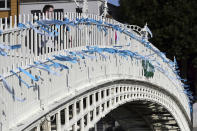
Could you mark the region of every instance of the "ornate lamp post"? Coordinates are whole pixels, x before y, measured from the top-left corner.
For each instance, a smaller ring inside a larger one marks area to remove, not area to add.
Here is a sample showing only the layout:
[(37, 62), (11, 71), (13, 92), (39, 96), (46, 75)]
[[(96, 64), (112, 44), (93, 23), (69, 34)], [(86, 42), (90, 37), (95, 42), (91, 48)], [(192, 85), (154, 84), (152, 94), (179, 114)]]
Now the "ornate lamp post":
[[(82, 10), (82, 16), (85, 18), (87, 18), (88, 8), (88, 4), (87, 0), (83, 0), (82, 3), (83, 1)], [(76, 1), (78, 0), (74, 0), (75, 4), (76, 4), (77, 8), (81, 8), (79, 2)]]
[(83, 17), (86, 18), (87, 18), (88, 8), (88, 4), (87, 0), (83, 0), (82, 14)]
[(148, 35), (150, 34), (151, 39), (153, 37), (152, 33), (149, 28), (148, 29), (147, 22), (144, 27), (143, 29), (142, 27), (142, 31), (143, 35), (142, 37), (146, 40), (144, 41), (148, 41)]
[(104, 2), (104, 7), (103, 5), (104, 9), (103, 7), (103, 12), (101, 16), (104, 18), (105, 18), (108, 12), (107, 0), (102, 1)]

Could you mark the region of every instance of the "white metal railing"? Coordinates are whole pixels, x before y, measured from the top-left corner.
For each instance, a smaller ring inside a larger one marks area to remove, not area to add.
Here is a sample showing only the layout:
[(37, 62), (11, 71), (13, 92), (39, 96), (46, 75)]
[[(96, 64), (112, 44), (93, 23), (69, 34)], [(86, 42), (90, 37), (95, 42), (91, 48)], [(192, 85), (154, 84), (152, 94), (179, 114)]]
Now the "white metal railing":
[[(60, 34), (56, 37), (49, 37), (38, 34), (32, 29), (21, 29), (17, 27), (17, 22), (25, 24), (30, 23), (35, 26), (35, 17), (36, 17), (40, 20), (42, 16), (45, 20), (44, 14), (39, 14), (39, 16), (34, 16), (33, 14), (30, 15), (19, 15), (19, 19), (14, 15), (14, 23), (11, 15), (8, 23), (8, 18), (4, 18), (5, 23), (2, 22), (3, 18), (0, 18), (0, 30), (3, 30), (3, 34), (0, 37), (0, 43), (5, 43), (3, 44), (10, 45), (21, 44), (22, 46), (19, 50), (11, 51), (7, 54), (11, 57), (0, 57), (0, 60), (5, 62), (0, 65), (0, 74), (3, 74), (5, 76), (9, 75), (10, 69), (16, 70), (14, 69), (19, 66), (25, 67), (31, 64), (35, 60), (44, 60), (52, 54), (58, 53), (67, 49), (84, 46), (89, 45), (111, 45), (115, 44), (115, 35), (113, 29), (109, 29), (108, 32), (109, 34), (105, 37), (104, 32), (100, 32), (97, 28), (96, 25), (92, 25), (91, 28), (82, 24), (79, 25), (79, 28), (74, 27), (70, 27), (71, 29), (70, 31), (66, 31), (65, 26), (61, 26), (59, 30), (54, 26), (51, 27)], [(140, 27), (132, 25), (130, 26), (124, 25), (118, 22), (111, 19), (106, 19), (106, 22), (114, 24), (121, 24), (122, 27), (129, 27), (130, 31), (134, 33), (139, 36), (141, 31)], [(72, 13), (66, 13), (66, 16), (71, 20), (78, 18), (82, 18), (80, 14)], [(65, 14), (61, 13), (55, 13), (52, 17), (59, 20), (63, 20)], [(101, 17), (96, 15), (89, 15), (90, 18), (97, 20), (101, 20)]]
[[(10, 121), (8, 125), (11, 127), (15, 125), (17, 120), (22, 119), (18, 114), (24, 111), (28, 114), (30, 112), (25, 108), (31, 107), (34, 109), (38, 108), (39, 109), (49, 105), (49, 99), (53, 102), (58, 95), (58, 91), (62, 92), (62, 84), (57, 88), (57, 93), (52, 90), (50, 82), (44, 84), (45, 88), (41, 88), (37, 91), (20, 88), (20, 83), (18, 83), (17, 79), (11, 76), (10, 70), (17, 71), (16, 67), (21, 67), (28, 70), (29, 66), (33, 64), (34, 61), (39, 61), (46, 62), (46, 58), (50, 58), (54, 55), (65, 54), (65, 50), (79, 50), (84, 49), (84, 47), (88, 45), (93, 46), (106, 47), (110, 47), (114, 45), (125, 45), (131, 42), (131, 46), (125, 48), (144, 56), (152, 54), (152, 58), (161, 64), (161, 67), (167, 71), (171, 77), (177, 78), (169, 65), (163, 61), (163, 60), (160, 56), (140, 42), (123, 33), (116, 31), (112, 28), (108, 26), (108, 33), (106, 36), (104, 31), (100, 31), (97, 27), (97, 25), (92, 24), (88, 26), (82, 23), (76, 27), (70, 26), (70, 31), (66, 30), (65, 26), (60, 26), (59, 30), (54, 26), (50, 26), (60, 34), (56, 37), (49, 37), (38, 34), (31, 28), (21, 29), (17, 27), (17, 21), (26, 24), (29, 22), (35, 25), (34, 15), (19, 15), (19, 20), (14, 15), (14, 22), (12, 22), (12, 17), (10, 17), (9, 24), (7, 18), (5, 18), (5, 22), (3, 27), (2, 17), (0, 20), (0, 28), (3, 32), (0, 36), (0, 43), (10, 45), (21, 44), (21, 48), (19, 49), (8, 52), (8, 56), (0, 56), (0, 75), (5, 76), (10, 83), (18, 85), (15, 91), (18, 94), (26, 95), (28, 101), (24, 103), (15, 103), (9, 95), (1, 84), (2, 88), (0, 94), (3, 98), (2, 102), (8, 99), (8, 103), (2, 106), (9, 109), (8, 111), (12, 112), (9, 118)], [(113, 66), (117, 64), (116, 62), (102, 63), (102, 58), (100, 58), (100, 63), (91, 62), (91, 60), (83, 61), (85, 63), (91, 63), (87, 68), (85, 64), (79, 63), (85, 67), (83, 71), (79, 70), (79, 65), (75, 66), (69, 65), (76, 71), (65, 72), (67, 81), (69, 90), (74, 90), (82, 84), (79, 83), (83, 83), (93, 82), (90, 80), (96, 80), (104, 74), (107, 76), (113, 76), (115, 72), (125, 76), (129, 75), (129, 78), (146, 81), (160, 86), (178, 99), (190, 119), (190, 111), (188, 105), (188, 98), (183, 92), (183, 88), (180, 81), (176, 79), (172, 80), (159, 71), (155, 74), (153, 78), (147, 79), (143, 76), (142, 68), (139, 65), (142, 61), (132, 61), (128, 64), (124, 61), (126, 66), (120, 65), (120, 68), (114, 68), (110, 69), (107, 65)], [(71, 13), (62, 14), (57, 12), (53, 17), (59, 20), (63, 20), (65, 14), (70, 20), (78, 18), (81, 18), (81, 14)], [(141, 37), (141, 28), (137, 26), (120, 25), (128, 29), (131, 32), (138, 37)], [(113, 24), (121, 24), (114, 20), (105, 18), (105, 22)], [(88, 14), (88, 17), (97, 20), (101, 20), (100, 16)], [(119, 62), (123, 61), (123, 58), (119, 59), (120, 58), (109, 57), (113, 60), (115, 59)], [(43, 76), (49, 77), (50, 79), (55, 80), (56, 79), (52, 77), (40, 72)], [(44, 18), (44, 14), (39, 14), (38, 19)], [(42, 86), (44, 82), (39, 82), (35, 85)], [(32, 70), (33, 74), (39, 73), (37, 70)], [(79, 76), (76, 76), (78, 70), (81, 72)], [(106, 68), (104, 73), (102, 68)], [(17, 110), (12, 110), (15, 106)], [(98, 67), (93, 70), (94, 66)], [(58, 85), (58, 82), (53, 82)], [(117, 36), (117, 40), (114, 38)], [(34, 108), (30, 105), (34, 105)], [(30, 83), (35, 84), (30, 81)], [(22, 77), (25, 77), (21, 74)]]
[[(77, 99), (69, 102), (62, 106), (58, 109), (51, 112), (45, 116), (41, 118), (41, 120), (36, 122), (32, 125), (26, 128), (25, 131), (33, 130), (34, 131), (42, 129), (48, 131), (53, 130), (62, 131), (66, 130), (67, 131), (74, 131), (78, 130), (83, 131), (87, 131), (91, 128), (102, 118), (112, 110), (116, 108), (125, 103), (138, 100), (138, 101), (143, 100), (147, 100), (156, 102), (166, 107), (168, 111), (171, 111), (172, 115), (174, 115), (178, 125), (179, 125), (181, 130), (188, 131), (190, 130), (185, 123), (181, 125), (181, 121), (184, 117), (175, 102), (171, 102), (172, 100), (171, 98), (163, 93), (149, 87), (145, 87), (141, 85), (135, 84), (132, 85), (128, 84), (118, 84), (110, 85), (110, 84), (102, 88), (99, 88), (89, 92), (88, 93), (78, 97)], [(176, 111), (172, 110), (176, 108)]]

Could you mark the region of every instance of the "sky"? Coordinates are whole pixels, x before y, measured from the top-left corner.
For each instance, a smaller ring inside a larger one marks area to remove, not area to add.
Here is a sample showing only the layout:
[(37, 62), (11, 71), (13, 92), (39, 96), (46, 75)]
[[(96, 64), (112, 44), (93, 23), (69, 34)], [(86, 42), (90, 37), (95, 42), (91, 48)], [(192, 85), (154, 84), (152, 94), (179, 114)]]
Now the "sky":
[(108, 2), (116, 6), (119, 6), (119, 0), (108, 0)]

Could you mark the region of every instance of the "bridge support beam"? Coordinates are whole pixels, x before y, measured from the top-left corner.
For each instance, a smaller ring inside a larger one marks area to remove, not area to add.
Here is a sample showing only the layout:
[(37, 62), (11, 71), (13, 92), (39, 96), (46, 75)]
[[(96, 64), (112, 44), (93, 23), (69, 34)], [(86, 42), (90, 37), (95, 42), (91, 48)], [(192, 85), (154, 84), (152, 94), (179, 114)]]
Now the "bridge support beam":
[[(184, 121), (183, 116), (180, 110), (176, 104), (171, 97), (162, 92), (158, 88), (154, 88), (150, 86), (145, 86), (139, 83), (134, 83), (134, 85), (127, 83), (121, 83), (117, 84), (113, 82), (113, 84), (105, 85), (103, 88), (99, 87), (94, 90), (88, 90), (87, 93), (83, 93), (79, 97), (61, 105), (58, 109), (47, 115), (51, 116), (55, 116), (56, 120), (52, 121), (52, 129), (59, 131), (76, 131), (80, 129), (80, 131), (85, 131), (96, 128), (103, 131), (103, 128), (108, 128), (110, 124), (115, 125), (116, 120), (121, 126), (121, 122), (118, 121), (124, 121), (132, 123), (124, 126), (124, 127), (128, 126), (127, 129), (137, 129), (137, 125), (141, 125), (144, 126), (143, 129), (168, 129), (180, 129), (184, 131), (189, 131), (189, 128), (187, 126), (187, 121)], [(116, 118), (114, 117), (112, 123), (102, 125), (102, 122), (95, 125), (100, 119), (102, 119), (121, 106), (123, 104), (123, 110), (116, 112), (111, 116), (117, 116)], [(37, 131), (44, 130), (41, 126), (42, 124), (35, 123), (35, 125), (32, 125), (33, 128), (37, 127)], [(184, 124), (181, 126), (183, 119)], [(129, 103), (133, 103), (130, 106)], [(177, 113), (176, 110), (179, 110)], [(133, 117), (133, 119), (129, 119)], [(32, 128), (28, 128), (31, 130)], [(143, 128), (138, 128), (139, 129)]]

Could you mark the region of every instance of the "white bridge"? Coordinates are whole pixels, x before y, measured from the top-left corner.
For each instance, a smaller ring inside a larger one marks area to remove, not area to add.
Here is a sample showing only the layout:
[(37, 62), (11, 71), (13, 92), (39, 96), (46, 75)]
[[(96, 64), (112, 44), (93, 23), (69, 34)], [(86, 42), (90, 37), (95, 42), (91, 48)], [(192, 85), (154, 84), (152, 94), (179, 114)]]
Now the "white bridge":
[[(181, 82), (177, 77), (169, 63), (165, 62), (163, 57), (159, 55), (155, 52), (156, 48), (151, 44), (152, 50), (145, 45), (144, 42), (138, 41), (141, 39), (146, 41), (147, 32), (135, 25), (124, 25), (112, 19), (105, 18), (105, 22), (109, 25), (102, 23), (99, 26), (94, 23), (80, 23), (76, 26), (64, 25), (57, 26), (53, 25), (48, 25), (59, 34), (56, 36), (47, 36), (44, 30), (42, 34), (35, 31), (42, 26), (37, 25), (32, 15), (20, 15), (18, 20), (16, 18), (5, 19), (5, 25), (0, 17), (0, 44), (5, 45), (12, 45), (21, 44), (21, 48), (12, 50), (7, 48), (0, 50), (7, 53), (7, 56), (0, 55), (0, 73), (1, 77), (0, 86), (0, 131), (84, 131), (93, 130), (98, 131), (107, 129), (107, 124), (99, 124), (107, 121), (105, 118), (113, 119), (114, 123), (113, 131), (119, 125), (124, 131), (169, 130), (175, 130), (188, 131), (192, 130), (189, 100), (186, 94), (184, 94), (184, 89)], [(131, 58), (127, 56), (119, 55), (122, 53), (117, 53), (97, 52), (88, 54), (84, 54), (85, 59), (78, 56), (72, 56), (68, 51), (73, 52), (87, 50), (87, 45), (91, 48), (96, 46), (97, 49), (112, 48), (118, 50), (128, 50), (146, 58), (153, 59), (152, 64), (157, 63), (161, 68), (155, 68), (151, 77), (146, 75), (146, 71), (144, 65), (145, 60), (135, 57)], [(66, 66), (70, 69), (62, 69), (61, 71), (55, 66), (46, 71), (42, 67), (52, 64), (47, 58)], [(64, 61), (60, 61), (54, 58), (54, 56), (68, 56), (77, 58), (77, 62)], [(67, 13), (67, 18), (70, 20), (83, 17), (79, 14), (73, 13)], [(96, 20), (103, 20), (100, 16), (88, 14), (88, 18)], [(38, 79), (35, 81), (22, 71), (17, 68), (19, 67)], [(63, 22), (63, 14), (57, 13), (54, 16)], [(16, 25), (17, 21), (29, 26), (23, 28)], [(114, 29), (112, 25), (117, 25), (123, 29), (122, 34), (119, 30)], [(39, 69), (35, 62), (40, 63)], [(30, 26), (29, 22), (35, 27), (34, 29)], [(38, 19), (45, 17), (41, 14)], [(30, 88), (27, 88), (29, 84)]]

